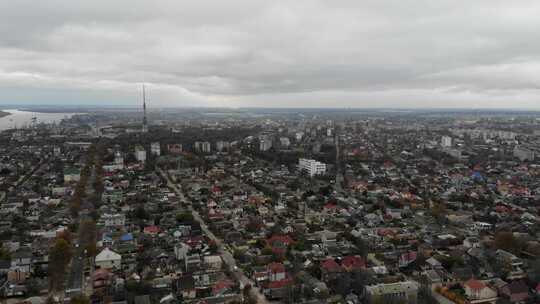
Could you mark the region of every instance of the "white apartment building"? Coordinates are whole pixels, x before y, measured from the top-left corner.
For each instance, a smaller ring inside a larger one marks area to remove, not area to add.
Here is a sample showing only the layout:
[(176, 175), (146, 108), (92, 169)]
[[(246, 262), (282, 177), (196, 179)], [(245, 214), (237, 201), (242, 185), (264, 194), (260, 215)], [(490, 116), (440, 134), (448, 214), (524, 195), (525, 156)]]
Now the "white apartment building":
[(316, 175), (320, 175), (325, 173), (326, 171), (326, 164), (317, 161), (312, 159), (306, 159), (302, 158), (300, 159), (299, 160), (299, 169), (305, 171), (312, 177)]
[(260, 151), (269, 151), (272, 146), (272, 140), (268, 138), (265, 138), (260, 140), (260, 144), (259, 147)]
[(217, 151), (220, 152), (225, 151), (223, 150), (228, 150), (230, 147), (230, 143), (226, 141), (217, 141), (216, 146)]
[(195, 142), (194, 145), (194, 149), (199, 152), (208, 153), (212, 152), (211, 151), (211, 146), (210, 142)]
[(145, 162), (146, 160), (146, 151), (143, 147), (139, 146), (138, 145), (135, 149), (135, 158), (136, 158), (138, 162)]
[(444, 147), (451, 147), (452, 145), (452, 138), (448, 136), (442, 136), (441, 141), (441, 146)]
[(161, 155), (161, 151), (160, 144), (159, 142), (154, 142), (152, 143), (151, 144), (151, 154), (156, 156), (160, 156)]
[(206, 153), (210, 153), (211, 151), (211, 146), (210, 142), (204, 142), (201, 144), (201, 148), (202, 152)]
[(122, 165), (123, 168), (124, 163), (124, 159), (122, 153), (120, 151), (116, 151), (115, 153), (114, 164), (121, 165)]

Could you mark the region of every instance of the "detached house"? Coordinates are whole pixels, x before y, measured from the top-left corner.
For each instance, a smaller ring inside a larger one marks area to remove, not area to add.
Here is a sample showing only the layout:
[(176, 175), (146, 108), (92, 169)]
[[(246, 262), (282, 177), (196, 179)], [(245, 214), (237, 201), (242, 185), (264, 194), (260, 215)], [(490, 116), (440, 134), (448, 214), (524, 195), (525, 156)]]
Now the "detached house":
[(496, 251), (495, 257), (497, 261), (503, 268), (506, 272), (507, 278), (512, 280), (525, 278), (526, 275), (522, 268), (523, 264), (522, 260), (513, 254), (500, 249)]
[(125, 216), (124, 214), (104, 214), (101, 218), (104, 222), (105, 227), (111, 227), (124, 226), (126, 221)]
[(270, 238), (267, 241), (268, 246), (271, 248), (274, 253), (279, 254), (285, 254), (288, 247), (294, 243), (294, 242), (289, 236), (283, 235), (275, 235)]
[(95, 258), (95, 263), (96, 267), (107, 269), (111, 269), (114, 268), (119, 269), (121, 266), (121, 262), (122, 258), (121, 255), (113, 251), (108, 248), (104, 248)]
[(282, 280), (286, 278), (286, 273), (284, 265), (280, 263), (272, 263), (267, 266), (268, 276), (269, 281), (278, 281)]
[(322, 279), (326, 282), (336, 279), (340, 278), (339, 277), (343, 272), (343, 268), (333, 259), (329, 258), (321, 262)]
[(30, 272), (32, 263), (32, 253), (30, 249), (26, 247), (22, 247), (17, 250), (12, 256), (11, 263), (11, 268), (14, 269), (24, 272)]
[(344, 270), (349, 271), (347, 272), (358, 271), (366, 268), (366, 263), (364, 259), (360, 256), (347, 256), (342, 259), (341, 264)]
[(293, 280), (289, 277), (287, 275), (284, 265), (280, 263), (272, 263), (267, 266), (268, 279), (268, 283), (264, 284), (264, 289), (263, 291), (266, 296), (271, 299), (275, 299), (280, 298), (284, 296), (288, 286), (293, 285)]
[(518, 281), (514, 281), (510, 283), (503, 286), (500, 290), (501, 295), (508, 299), (512, 303), (525, 303), (529, 298), (529, 289), (527, 285), (524, 281), (520, 280)]
[(366, 297), (368, 303), (376, 303), (380, 301), (383, 303), (401, 302), (405, 303), (416, 304), (417, 303), (418, 285), (415, 281), (405, 281), (403, 282), (399, 282), (393, 283), (372, 285), (366, 286)]
[(468, 302), (476, 304), (477, 303), (488, 303), (495, 304), (498, 298), (496, 291), (490, 288), (484, 283), (475, 279), (471, 279), (464, 283), (465, 296), (466, 295)]

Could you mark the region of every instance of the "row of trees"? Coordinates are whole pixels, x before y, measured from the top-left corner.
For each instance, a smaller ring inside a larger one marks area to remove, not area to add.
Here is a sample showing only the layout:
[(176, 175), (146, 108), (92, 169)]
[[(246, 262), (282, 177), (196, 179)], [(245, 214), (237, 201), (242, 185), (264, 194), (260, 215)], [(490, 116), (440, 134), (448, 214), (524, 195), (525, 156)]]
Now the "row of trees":
[(86, 219), (81, 222), (81, 228), (80, 232), (81, 244), (84, 244), (87, 257), (94, 257), (97, 253), (96, 243), (97, 241), (97, 232), (96, 221), (99, 217), (99, 214), (96, 210), (100, 207), (101, 203), (102, 195), (104, 191), (104, 187), (103, 178), (104, 174), (103, 165), (103, 155), (105, 155), (105, 147), (101, 142), (95, 145), (94, 153), (92, 156), (94, 164), (94, 179), (92, 185), (94, 191), (92, 196), (89, 199), (93, 209), (93, 218)]
[[(73, 256), (72, 237), (70, 231), (66, 231), (58, 236), (54, 244), (49, 251), (49, 290), (55, 292), (60, 291), (63, 287), (68, 270), (68, 266)], [(96, 146), (92, 145), (89, 149), (85, 165), (81, 171), (80, 179), (75, 188), (75, 191), (69, 203), (69, 210), (73, 223), (77, 223), (83, 199), (87, 196), (86, 189), (95, 161), (96, 153)], [(87, 220), (82, 222), (80, 229), (81, 243), (93, 245), (86, 248), (89, 254), (95, 255), (95, 250), (96, 226), (94, 220)], [(94, 187), (97, 185), (94, 182)]]
[(72, 218), (77, 218), (81, 209), (82, 201), (86, 196), (86, 187), (91, 173), (92, 167), (94, 163), (94, 158), (96, 153), (96, 149), (94, 145), (91, 145), (88, 151), (88, 154), (85, 165), (81, 171), (80, 175), (80, 179), (77, 184), (75, 191), (71, 199), (69, 206), (70, 213)]
[[(90, 168), (94, 167), (94, 179), (92, 182), (93, 192), (87, 201), (91, 203), (92, 212), (91, 213), (92, 217), (82, 220), (79, 232), (79, 242), (82, 244), (88, 258), (93, 258), (97, 253), (97, 249), (96, 245), (97, 241), (97, 232), (96, 221), (99, 217), (99, 213), (96, 211), (99, 207), (101, 203), (101, 198), (104, 191), (103, 176), (104, 174), (102, 157), (105, 153), (103, 144), (98, 143), (98, 144), (92, 146), (92, 148), (89, 152), (89, 158), (91, 162)], [(89, 304), (90, 300), (84, 295), (79, 295), (72, 299), (71, 298), (71, 303), (78, 304)]]
[(68, 265), (73, 255), (73, 252), (71, 243), (72, 241), (71, 234), (66, 230), (62, 235), (58, 236), (54, 244), (50, 249), (49, 254), (49, 264), (48, 268), (49, 276), (49, 290), (54, 292), (55, 291), (59, 291), (63, 288), (63, 284), (65, 280), (67, 272)]
[[(69, 263), (73, 255), (73, 251), (71, 234), (67, 231), (60, 236), (58, 236), (54, 244), (49, 251), (49, 265), (48, 269), (49, 275), (49, 290), (55, 292), (60, 291), (63, 287)], [(91, 170), (93, 160), (94, 150), (91, 146), (85, 166), (81, 169), (80, 178), (75, 188), (75, 191), (69, 203), (69, 211), (72, 218), (73, 226), (71, 227), (77, 227), (77, 221), (83, 200), (86, 195), (86, 186)], [(76, 228), (71, 229), (75, 230)]]

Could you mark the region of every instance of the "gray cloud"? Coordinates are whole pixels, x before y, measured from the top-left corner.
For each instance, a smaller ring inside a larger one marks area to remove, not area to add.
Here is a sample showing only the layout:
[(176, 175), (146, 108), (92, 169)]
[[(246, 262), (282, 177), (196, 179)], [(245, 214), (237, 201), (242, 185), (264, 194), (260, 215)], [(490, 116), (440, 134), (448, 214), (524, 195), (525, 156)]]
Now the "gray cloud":
[(540, 41), (536, 40), (540, 22), (537, 13), (540, 9), (538, 1), (505, 1), (483, 0), (459, 3), (449, 0), (379, 1), (264, 1), (260, 0), (202, 1), (73, 1), (61, 0), (39, 1), (0, 1), (0, 103), (34, 102), (67, 103), (104, 103), (137, 104), (139, 83), (148, 82), (152, 103), (162, 106), (325, 106), (458, 107), (467, 106), (490, 107), (540, 107)]

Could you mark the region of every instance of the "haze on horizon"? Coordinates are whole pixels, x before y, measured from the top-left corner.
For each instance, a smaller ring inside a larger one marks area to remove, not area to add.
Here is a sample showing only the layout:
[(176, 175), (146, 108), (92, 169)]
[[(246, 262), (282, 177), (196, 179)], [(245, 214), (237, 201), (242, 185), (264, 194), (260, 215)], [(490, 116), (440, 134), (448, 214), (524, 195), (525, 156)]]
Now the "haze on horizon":
[(341, 107), (540, 108), (540, 42), (538, 38), (540, 1), (488, 1), (460, 2), (446, 0), (390, 1), (271, 1), (249, 0), (214, 1), (167, 1), (119, 0), (71, 1), (63, 0), (39, 1), (0, 1), (0, 104), (125, 105), (140, 105), (140, 83), (146, 82), (149, 106), (276, 107)]

